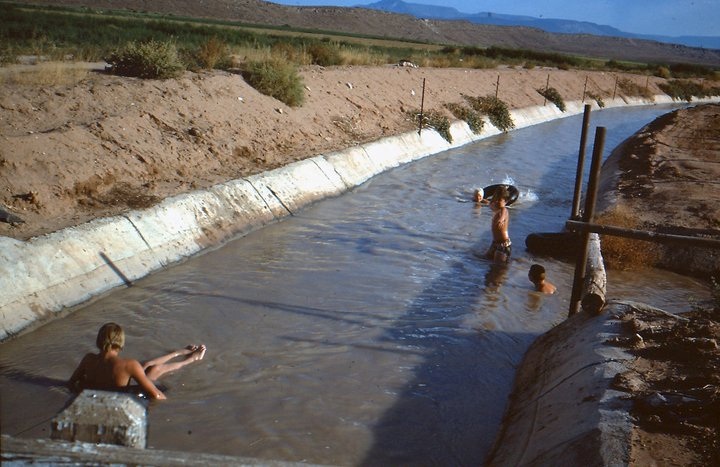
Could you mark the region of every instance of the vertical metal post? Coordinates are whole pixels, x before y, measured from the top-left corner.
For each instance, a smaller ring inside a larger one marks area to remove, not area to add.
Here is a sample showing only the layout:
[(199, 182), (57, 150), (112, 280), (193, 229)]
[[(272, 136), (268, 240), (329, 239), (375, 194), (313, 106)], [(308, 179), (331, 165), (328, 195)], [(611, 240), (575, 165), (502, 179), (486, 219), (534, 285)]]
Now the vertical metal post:
[(585, 81), (584, 86), (583, 93), (581, 102), (584, 102), (586, 96), (586, 92), (588, 80), (589, 77), (587, 75)]
[(499, 87), (500, 75), (498, 74), (496, 85), (496, 90), (495, 97), (497, 100), (499, 92)]
[[(596, 130), (591, 166), (590, 175), (583, 219), (584, 223), (591, 223), (593, 220), (598, 187), (600, 171), (606, 131), (606, 127), (598, 127)], [(584, 279), (586, 271), (586, 267), (589, 245), (590, 231), (584, 230), (581, 235), (581, 250), (577, 258), (574, 277), (572, 292), (569, 309), (569, 316), (576, 314), (579, 310)]]
[(547, 101), (547, 97), (546, 97), (548, 89), (549, 89), (550, 74), (548, 74), (546, 84), (544, 96), (544, 101), (543, 106), (545, 106)]
[(612, 100), (613, 99), (614, 100), (616, 96), (616, 92), (618, 83), (618, 79), (619, 79), (617, 75), (616, 76), (614, 87)]
[(584, 107), (584, 112), (581, 133), (575, 182), (574, 192), (572, 206), (572, 210), (570, 216), (571, 220), (579, 220), (580, 216), (580, 202), (585, 155), (587, 136), (590, 121), (591, 105), (587, 103)]
[(422, 128), (423, 122), (424, 104), (425, 88), (426, 78), (423, 78), (422, 92), (421, 101), (420, 120), (419, 125), (418, 135), (421, 135)]

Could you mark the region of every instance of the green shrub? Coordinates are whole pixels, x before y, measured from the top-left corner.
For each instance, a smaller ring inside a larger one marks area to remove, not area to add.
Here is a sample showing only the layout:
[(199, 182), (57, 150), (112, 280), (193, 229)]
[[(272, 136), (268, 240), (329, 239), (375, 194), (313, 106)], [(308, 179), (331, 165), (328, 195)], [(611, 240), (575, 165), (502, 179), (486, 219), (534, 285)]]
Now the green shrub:
[(341, 65), (343, 62), (339, 49), (330, 45), (319, 43), (312, 44), (308, 47), (307, 51), (311, 58), (313, 64), (316, 64), (322, 66), (328, 66)]
[(595, 100), (597, 104), (600, 108), (604, 108), (605, 104), (601, 96), (592, 92), (588, 92), (587, 95), (589, 98)]
[(484, 121), (478, 112), (468, 107), (455, 103), (448, 103), (444, 105), (455, 117), (466, 122), (473, 133), (477, 134), (481, 133), (484, 125)]
[(554, 103), (558, 107), (559, 111), (560, 109), (563, 113), (566, 109), (566, 107), (563, 99), (559, 92), (553, 87), (549, 87), (544, 89), (542, 88), (537, 89), (537, 92), (547, 99)]
[(497, 128), (504, 132), (516, 127), (509, 112), (508, 106), (501, 100), (491, 95), (483, 97), (475, 97), (464, 95), (463, 96), (473, 109), (480, 114), (487, 115), (491, 123)]
[(273, 97), (292, 107), (302, 105), (304, 98), (304, 90), (302, 78), (298, 74), (295, 66), (282, 60), (274, 59), (259, 61), (253, 61), (245, 63), (243, 67), (242, 74), (244, 78), (250, 85), (263, 94)]
[(452, 137), (450, 133), (450, 123), (448, 117), (441, 112), (436, 110), (431, 110), (427, 111), (422, 114), (422, 122), (420, 122), (421, 114), (419, 110), (412, 110), (407, 112), (407, 113), (415, 125), (423, 129), (430, 128), (435, 130), (447, 141), (451, 143), (452, 141)]
[(652, 94), (646, 86), (641, 86), (631, 80), (627, 78), (623, 78), (618, 81), (618, 86), (626, 95), (631, 96), (639, 96), (647, 99), (652, 100), (654, 96)]
[(230, 66), (231, 60), (227, 44), (216, 37), (211, 37), (202, 44), (201, 44), (196, 53), (196, 59), (200, 67), (206, 69), (213, 69), (217, 68), (222, 69), (226, 69)]
[(185, 68), (181, 61), (175, 43), (151, 40), (143, 43), (130, 42), (123, 48), (111, 54), (106, 60), (111, 66), (111, 71), (115, 74), (150, 79), (165, 79), (178, 76)]
[(671, 78), (671, 74), (670, 69), (664, 66), (659, 66), (656, 71), (655, 74), (657, 76), (664, 79), (668, 79)]
[(716, 86), (714, 87), (705, 87), (701, 84), (692, 81), (680, 80), (673, 80), (659, 84), (660, 89), (668, 95), (674, 100), (683, 100), (691, 103), (693, 97), (703, 98), (710, 96), (716, 96), (720, 95), (720, 88)]

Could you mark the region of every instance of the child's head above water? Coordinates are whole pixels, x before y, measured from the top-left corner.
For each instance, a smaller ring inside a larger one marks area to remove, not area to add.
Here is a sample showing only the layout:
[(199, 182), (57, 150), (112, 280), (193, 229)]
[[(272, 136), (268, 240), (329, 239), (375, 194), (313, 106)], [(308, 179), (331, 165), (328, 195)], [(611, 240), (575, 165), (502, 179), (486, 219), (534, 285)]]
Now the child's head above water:
[(528, 276), (530, 280), (534, 283), (536, 283), (545, 279), (545, 273), (546, 273), (545, 269), (542, 265), (538, 264), (533, 264), (530, 268)]
[(481, 188), (479, 188), (474, 190), (473, 199), (475, 202), (479, 202), (483, 200), (484, 196), (484, 190)]
[(124, 346), (125, 339), (124, 332), (121, 326), (115, 323), (110, 322), (103, 325), (98, 332), (96, 340), (96, 345), (101, 351), (106, 352), (112, 349), (120, 351)]

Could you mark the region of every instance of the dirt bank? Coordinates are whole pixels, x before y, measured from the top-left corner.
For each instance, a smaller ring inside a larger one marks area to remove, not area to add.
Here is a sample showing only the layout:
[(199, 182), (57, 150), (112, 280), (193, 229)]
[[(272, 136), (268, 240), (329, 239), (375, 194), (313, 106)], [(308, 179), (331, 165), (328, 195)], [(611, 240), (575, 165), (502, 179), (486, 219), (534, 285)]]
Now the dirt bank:
[(566, 101), (582, 99), (584, 90), (604, 99), (624, 95), (616, 80), (627, 80), (652, 94), (662, 94), (657, 85), (663, 79), (598, 72), (565, 71), (553, 69), (498, 69), (488, 70), (403, 68), (394, 66), (371, 67), (305, 68), (301, 73), (306, 89), (306, 103), (293, 109), (252, 89), (239, 75), (220, 71), (196, 74), (188, 72), (180, 80), (141, 80), (90, 72), (76, 82), (60, 85), (26, 85), (27, 78), (8, 79), (12, 68), (0, 68), (5, 80), (0, 89), (0, 204), (26, 222), (15, 225), (0, 222), (0, 235), (23, 239), (152, 204), (166, 197), (282, 166), (294, 161), (410, 130), (413, 126), (406, 112), (420, 109), (423, 81), (426, 85), (425, 108), (442, 110), (445, 103), (464, 103), (463, 95), (478, 96), (494, 95), (499, 81), (498, 97), (514, 109), (546, 103), (537, 91), (548, 84), (557, 89)]
[[(605, 200), (606, 205), (597, 222), (628, 228), (695, 237), (720, 239), (720, 132), (720, 104), (709, 104), (681, 109), (662, 116), (646, 126), (614, 150), (603, 168), (603, 176), (611, 193), (618, 193), (610, 200)], [(704, 278), (720, 273), (720, 251), (711, 249), (625, 240), (603, 235), (603, 255), (609, 266), (626, 268), (654, 266)]]

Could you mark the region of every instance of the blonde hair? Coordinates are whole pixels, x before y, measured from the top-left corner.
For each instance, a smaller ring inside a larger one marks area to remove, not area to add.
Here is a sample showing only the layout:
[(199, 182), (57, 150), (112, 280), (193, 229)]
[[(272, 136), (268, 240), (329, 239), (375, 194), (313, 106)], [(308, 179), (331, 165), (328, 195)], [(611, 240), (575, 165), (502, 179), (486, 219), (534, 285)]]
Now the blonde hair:
[(125, 338), (123, 329), (120, 325), (111, 322), (103, 325), (98, 332), (96, 343), (97, 346), (101, 351), (106, 352), (112, 349), (121, 350), (124, 346)]

